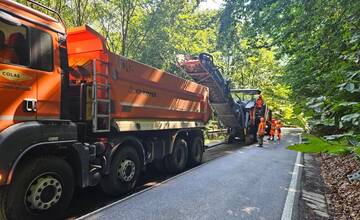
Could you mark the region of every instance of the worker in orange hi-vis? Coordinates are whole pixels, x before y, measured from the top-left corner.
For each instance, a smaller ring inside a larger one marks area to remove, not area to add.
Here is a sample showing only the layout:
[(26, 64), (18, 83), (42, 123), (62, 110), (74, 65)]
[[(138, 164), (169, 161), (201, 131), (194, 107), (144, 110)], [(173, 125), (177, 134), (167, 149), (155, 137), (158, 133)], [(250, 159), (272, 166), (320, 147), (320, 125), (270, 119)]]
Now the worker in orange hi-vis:
[(276, 127), (276, 120), (274, 119), (273, 118), (271, 122), (270, 133), (270, 140), (274, 140)]
[(279, 140), (281, 140), (281, 132), (282, 124), (281, 120), (278, 120), (276, 124), (276, 128), (277, 138)]
[(261, 117), (260, 122), (258, 126), (258, 130), (257, 134), (258, 138), (258, 143), (259, 143), (258, 147), (263, 147), (263, 139), (265, 135), (265, 128), (266, 126), (265, 121), (263, 117)]

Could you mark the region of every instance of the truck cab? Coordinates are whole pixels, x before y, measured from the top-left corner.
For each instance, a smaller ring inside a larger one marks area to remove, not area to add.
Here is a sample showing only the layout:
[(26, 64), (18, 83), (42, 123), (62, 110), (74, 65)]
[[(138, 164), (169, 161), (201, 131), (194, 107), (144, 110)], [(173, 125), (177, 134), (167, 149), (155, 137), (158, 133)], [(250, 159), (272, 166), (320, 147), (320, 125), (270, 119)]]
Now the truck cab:
[(0, 108), (0, 130), (3, 130), (18, 122), (39, 119), (61, 119), (61, 114), (60, 110), (62, 73), (60, 48), (65, 35), (65, 30), (60, 23), (48, 16), (11, 1), (1, 1), (0, 20), (0, 92), (1, 99)]
[[(65, 189), (67, 185), (74, 185), (69, 178), (58, 178), (56, 174), (45, 174), (41, 172), (46, 166), (54, 168), (65, 175), (73, 175), (73, 171), (65, 160), (65, 152), (63, 158), (55, 157), (55, 154), (61, 154), (57, 150), (63, 144), (76, 142), (77, 138), (76, 124), (64, 119), (66, 114), (64, 110), (66, 105), (62, 87), (66, 84), (67, 59), (66, 44), (66, 35), (64, 26), (54, 18), (13, 1), (4, 0), (0, 2), (0, 123), (0, 219), (38, 219), (49, 217), (49, 210), (56, 210), (57, 204), (66, 205), (70, 200), (65, 197), (72, 197), (72, 187)], [(28, 173), (31, 168), (35, 173)], [(64, 147), (64, 151), (71, 150)], [(54, 152), (50, 157), (50, 151)], [(73, 162), (78, 160), (74, 157)], [(37, 174), (41, 175), (33, 178)]]

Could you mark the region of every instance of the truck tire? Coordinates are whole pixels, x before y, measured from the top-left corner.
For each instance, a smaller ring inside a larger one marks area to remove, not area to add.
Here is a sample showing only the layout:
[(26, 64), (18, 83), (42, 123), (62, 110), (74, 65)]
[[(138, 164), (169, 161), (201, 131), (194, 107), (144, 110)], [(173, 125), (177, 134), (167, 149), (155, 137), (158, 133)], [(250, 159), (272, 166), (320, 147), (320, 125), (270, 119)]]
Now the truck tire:
[(53, 156), (40, 158), (26, 162), (16, 171), (12, 184), (0, 190), (0, 215), (1, 219), (15, 220), (20, 219), (24, 220), (55, 219), (60, 219), (71, 202), (74, 190), (74, 177), (73, 172), (69, 164), (65, 161), (59, 158)]
[(117, 151), (113, 158), (111, 162), (110, 173), (101, 180), (101, 187), (104, 192), (109, 195), (113, 196), (117, 196), (128, 192), (132, 190), (135, 186), (138, 180), (140, 173), (141, 169), (141, 165), (140, 158), (137, 152), (134, 147), (128, 146), (123, 146), (125, 147), (120, 147), (121, 149)]
[(180, 138), (176, 140), (175, 141), (172, 154), (168, 155), (165, 159), (165, 166), (168, 172), (172, 174), (175, 174), (180, 172), (184, 170), (188, 162), (188, 149), (186, 141)]
[(203, 138), (200, 136), (196, 136), (195, 138), (191, 140), (189, 151), (189, 154), (188, 165), (191, 167), (198, 165), (201, 163), (204, 150), (204, 145)]

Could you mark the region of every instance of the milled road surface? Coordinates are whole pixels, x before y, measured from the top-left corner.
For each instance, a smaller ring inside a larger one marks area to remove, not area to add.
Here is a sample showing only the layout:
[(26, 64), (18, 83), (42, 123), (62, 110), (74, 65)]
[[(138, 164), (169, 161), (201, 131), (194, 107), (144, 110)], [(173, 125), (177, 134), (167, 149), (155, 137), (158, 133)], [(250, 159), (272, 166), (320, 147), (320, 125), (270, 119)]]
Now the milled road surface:
[(106, 220), (123, 219), (150, 220), (169, 219), (173, 220), (178, 219), (261, 219), (267, 220), (272, 219), (277, 220), (281, 218), (295, 161), (297, 153), (286, 149), (288, 145), (299, 142), (298, 130), (290, 130), (284, 129), (285, 137), (280, 143), (265, 143), (264, 148), (258, 148), (253, 145), (249, 147), (235, 148), (222, 152), (227, 155), (216, 159), (164, 183), (159, 186), (122, 201), (85, 217), (85, 219), (99, 219)]

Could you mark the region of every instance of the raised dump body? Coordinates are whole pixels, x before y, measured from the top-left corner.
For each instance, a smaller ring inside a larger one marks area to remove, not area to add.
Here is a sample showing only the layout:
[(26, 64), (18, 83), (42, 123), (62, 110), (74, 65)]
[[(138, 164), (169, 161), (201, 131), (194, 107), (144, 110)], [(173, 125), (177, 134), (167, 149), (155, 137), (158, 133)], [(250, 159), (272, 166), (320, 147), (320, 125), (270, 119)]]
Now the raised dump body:
[(93, 85), (87, 87), (88, 94), (92, 93), (92, 97), (87, 97), (84, 117), (88, 120), (94, 120), (94, 132), (99, 131), (105, 131), (109, 129), (109, 115), (111, 125), (120, 131), (148, 130), (165, 129), (172, 129), (196, 127), (203, 127), (208, 120), (211, 114), (211, 110), (208, 103), (209, 93), (209, 89), (205, 86), (178, 77), (169, 73), (110, 52), (106, 49), (103, 37), (87, 26), (83, 26), (68, 31), (68, 42), (69, 64), (71, 68), (70, 81), (72, 87), (77, 87), (82, 85)]

